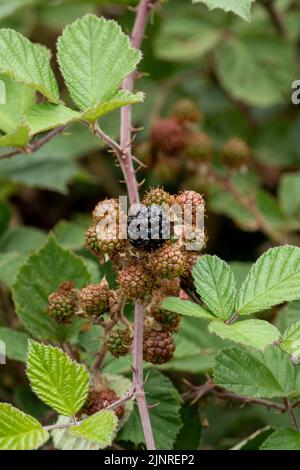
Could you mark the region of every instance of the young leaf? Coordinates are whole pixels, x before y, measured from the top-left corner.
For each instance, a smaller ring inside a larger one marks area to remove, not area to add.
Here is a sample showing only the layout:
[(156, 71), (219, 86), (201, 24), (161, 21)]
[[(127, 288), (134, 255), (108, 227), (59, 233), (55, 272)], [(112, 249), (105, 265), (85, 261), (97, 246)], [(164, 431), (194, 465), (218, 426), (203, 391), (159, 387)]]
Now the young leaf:
[(202, 3), (206, 4), (209, 9), (212, 10), (216, 8), (220, 8), (226, 12), (233, 12), (241, 17), (247, 21), (250, 21), (250, 17), (251, 5), (254, 0), (192, 0), (193, 3)]
[(251, 269), (240, 289), (237, 300), (237, 310), (240, 315), (247, 315), (267, 309), (275, 305), (300, 298), (300, 248), (288, 245), (271, 249), (261, 256)]
[[(76, 21), (65, 29), (58, 41), (58, 59), (61, 70), (73, 100), (82, 111), (89, 111), (86, 115), (86, 119), (94, 120), (105, 112), (103, 107), (107, 106), (107, 113), (110, 105), (113, 109), (123, 105), (124, 99), (129, 100), (129, 94), (117, 93), (123, 78), (134, 71), (141, 58), (141, 53), (131, 46), (129, 38), (122, 31), (120, 27), (115, 21), (98, 18), (93, 15), (86, 15), (85, 17)], [(140, 100), (141, 96), (137, 96), (136, 100)], [(115, 104), (108, 105), (109, 101)], [(130, 95), (130, 100), (134, 99)]]
[(194, 268), (192, 273), (197, 291), (210, 311), (216, 316), (225, 320), (229, 318), (234, 313), (234, 309), (236, 294), (236, 286), (234, 276), (228, 264), (215, 256), (205, 255), (199, 259)]
[(300, 321), (297, 321), (297, 322), (291, 325), (285, 332), (283, 336), (282, 340), (280, 344), (281, 349), (287, 353), (294, 356), (299, 359), (300, 359)]
[(162, 302), (161, 307), (162, 308), (170, 311), (176, 313), (186, 316), (190, 316), (198, 318), (202, 318), (210, 320), (214, 319), (214, 316), (209, 312), (199, 305), (188, 300), (182, 300), (176, 297), (169, 297)]
[(26, 146), (29, 142), (29, 140), (30, 130), (28, 126), (20, 126), (20, 127), (16, 129), (16, 130), (9, 134), (4, 135), (0, 137), (0, 147), (17, 147), (22, 148)]
[(265, 321), (261, 320), (256, 320), (245, 320), (228, 325), (219, 320), (212, 321), (208, 328), (210, 332), (215, 334), (224, 339), (230, 340), (234, 342), (246, 345), (263, 351), (268, 345), (272, 344), (280, 338), (280, 333), (276, 327)]
[(72, 109), (60, 104), (46, 103), (42, 103), (33, 106), (28, 109), (25, 114), (24, 118), (30, 129), (30, 134), (32, 135), (52, 129), (59, 127), (66, 124), (80, 120), (80, 114)]
[(67, 280), (73, 281), (78, 288), (85, 286), (89, 283), (90, 276), (86, 267), (82, 260), (78, 257), (60, 246), (51, 234), (45, 245), (39, 250), (30, 256), (21, 268), (17, 276), (16, 282), (13, 287), (13, 294), (16, 307), (16, 311), (27, 330), (34, 336), (40, 339), (48, 339), (59, 340), (65, 338), (70, 330), (70, 328), (63, 325), (59, 325), (47, 315), (48, 301), (48, 297), (51, 293), (55, 292), (61, 283)]
[[(169, 379), (156, 370), (151, 370), (145, 385), (145, 389), (147, 396), (147, 401), (150, 406), (149, 411), (155, 441), (157, 449), (171, 449), (178, 433), (181, 427), (180, 410), (180, 396)], [(137, 445), (145, 442), (138, 411), (136, 405), (128, 421), (123, 427), (118, 435), (118, 439), (132, 442)]]
[(0, 78), (5, 85), (5, 104), (0, 104), (0, 128), (4, 133), (9, 134), (14, 132), (19, 127), (22, 122), (25, 111), (35, 103), (35, 91), (28, 86), (14, 81), (2, 75)]
[(295, 369), (290, 362), (288, 356), (281, 351), (278, 347), (272, 346), (268, 346), (264, 352), (254, 351), (247, 351), (235, 348), (228, 348), (221, 351), (216, 358), (214, 373), (215, 382), (219, 385), (227, 389), (243, 396), (272, 398), (273, 397), (285, 397), (294, 393), (297, 388), (296, 380)]
[(13, 407), (12, 405), (4, 403), (0, 403), (0, 450), (34, 450), (40, 447), (48, 440), (49, 436), (47, 432), (43, 429), (41, 425), (37, 420)]
[(41, 48), (40, 45), (33, 44), (26, 38), (16, 31), (9, 29), (0, 29), (0, 72), (19, 82), (29, 86), (38, 91), (43, 95), (51, 102), (58, 103), (59, 99), (59, 93), (56, 80), (50, 65), (50, 60), (49, 55), (45, 48)]
[(67, 416), (74, 416), (82, 407), (87, 397), (89, 382), (89, 376), (85, 367), (72, 361), (69, 356), (59, 349), (51, 346), (47, 346), (37, 342), (30, 340), (29, 344), (27, 366), (27, 373), (32, 389), (41, 400), (61, 414)]
[(136, 103), (143, 102), (144, 98), (144, 94), (140, 92), (135, 94), (132, 93), (125, 90), (122, 90), (117, 92), (117, 93), (107, 100), (102, 102), (94, 107), (89, 109), (82, 114), (81, 118), (86, 121), (90, 121), (92, 122), (96, 120), (102, 116), (114, 110), (124, 106), (131, 105)]
[(78, 437), (80, 437), (101, 445), (101, 447), (106, 447), (111, 445), (116, 429), (118, 425), (118, 419), (116, 415), (113, 411), (101, 411), (86, 419), (78, 426), (70, 428), (70, 433)]
[(10, 328), (4, 327), (0, 327), (0, 340), (4, 342), (6, 346), (6, 356), (13, 360), (24, 362), (26, 361), (27, 354), (28, 338), (29, 338), (27, 334), (22, 332), (16, 331)]
[(263, 443), (260, 447), (261, 450), (300, 450), (300, 433), (292, 429), (279, 429), (269, 436)]

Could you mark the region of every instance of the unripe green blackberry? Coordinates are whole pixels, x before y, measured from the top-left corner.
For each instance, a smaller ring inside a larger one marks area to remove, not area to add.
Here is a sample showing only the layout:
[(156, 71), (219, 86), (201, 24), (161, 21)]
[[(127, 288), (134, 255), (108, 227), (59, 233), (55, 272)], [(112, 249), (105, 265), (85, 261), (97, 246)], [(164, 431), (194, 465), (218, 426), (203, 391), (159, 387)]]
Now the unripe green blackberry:
[(117, 358), (122, 356), (126, 356), (129, 352), (132, 344), (132, 332), (127, 329), (115, 329), (109, 336), (107, 340), (107, 346), (108, 350), (113, 356)]
[(85, 235), (85, 248), (91, 253), (96, 256), (99, 256), (100, 252), (97, 235), (96, 228), (94, 225), (90, 227), (89, 227)]
[(173, 338), (169, 331), (158, 331), (153, 329), (145, 333), (144, 337), (143, 346), (143, 357), (145, 361), (155, 364), (163, 364), (171, 360), (173, 356), (175, 350), (175, 346)]
[(229, 166), (229, 167), (234, 169), (238, 169), (246, 165), (250, 159), (251, 153), (250, 147), (248, 145), (244, 140), (237, 137), (233, 137), (225, 145), (222, 150), (221, 155), (221, 159), (225, 165)]
[(102, 201), (99, 202), (96, 206), (92, 214), (94, 223), (96, 224), (99, 222), (103, 221), (104, 219), (111, 222), (112, 223), (117, 222), (119, 215), (119, 203), (117, 199), (116, 199), (110, 198), (112, 199), (106, 199)]
[(178, 331), (180, 322), (182, 317), (178, 314), (169, 311), (164, 309), (161, 309), (157, 308), (159, 309), (154, 309), (151, 313), (152, 315), (155, 319), (160, 324), (164, 331), (167, 331), (174, 332)]
[(81, 289), (79, 293), (79, 303), (82, 309), (87, 316), (99, 316), (103, 314), (108, 311), (109, 307), (110, 290), (106, 280), (105, 280), (98, 284), (91, 284), (86, 287)]
[(97, 235), (99, 251), (100, 254), (107, 254), (109, 255), (115, 252), (120, 251), (125, 247), (125, 240), (119, 238), (118, 229), (117, 227), (107, 228), (102, 231), (97, 229), (96, 226), (96, 231)]
[(49, 295), (48, 300), (48, 315), (59, 323), (68, 323), (72, 317), (75, 313), (77, 305), (77, 294), (74, 288), (74, 283), (70, 281), (65, 281), (67, 282), (62, 283), (57, 291)]
[(152, 148), (156, 150), (160, 150), (168, 154), (173, 154), (179, 151), (184, 147), (185, 143), (185, 137), (184, 133), (183, 128), (177, 120), (170, 118), (160, 119), (155, 122), (152, 129), (151, 136), (151, 144)]
[(194, 267), (201, 256), (199, 252), (197, 251), (187, 251), (183, 253), (184, 259), (184, 267), (185, 265), (184, 271), (181, 277), (188, 278), (191, 276)]
[(118, 274), (118, 281), (120, 288), (126, 297), (137, 300), (142, 300), (149, 294), (150, 294), (154, 284), (154, 281), (150, 274), (144, 269), (144, 267), (136, 263), (127, 266)]
[(186, 157), (191, 160), (201, 162), (206, 162), (212, 160), (213, 148), (213, 144), (211, 139), (206, 133), (200, 132), (192, 132), (194, 133), (189, 133), (187, 137), (187, 141), (185, 149)]
[(172, 112), (172, 116), (178, 121), (184, 123), (194, 123), (202, 121), (202, 114), (195, 103), (189, 99), (184, 98), (177, 101), (174, 106)]
[(151, 257), (149, 262), (149, 266), (154, 276), (164, 279), (173, 279), (181, 275), (184, 271), (184, 258), (179, 244), (177, 243), (170, 244), (168, 243), (155, 252)]
[(162, 188), (157, 187), (159, 188), (153, 188), (148, 191), (144, 196), (142, 203), (146, 206), (156, 205), (160, 206), (164, 204), (168, 205), (172, 205), (174, 201), (174, 197), (172, 196)]
[(145, 141), (136, 145), (134, 152), (134, 156), (142, 163), (147, 166), (151, 165), (152, 159), (152, 152), (150, 142), (146, 141)]
[[(84, 406), (80, 412), (90, 416), (100, 411), (119, 400), (119, 398), (113, 390), (109, 389), (105, 389), (98, 391), (93, 389), (89, 391), (87, 400)], [(121, 405), (114, 409), (114, 411), (119, 419), (123, 417), (125, 410), (124, 406)]]

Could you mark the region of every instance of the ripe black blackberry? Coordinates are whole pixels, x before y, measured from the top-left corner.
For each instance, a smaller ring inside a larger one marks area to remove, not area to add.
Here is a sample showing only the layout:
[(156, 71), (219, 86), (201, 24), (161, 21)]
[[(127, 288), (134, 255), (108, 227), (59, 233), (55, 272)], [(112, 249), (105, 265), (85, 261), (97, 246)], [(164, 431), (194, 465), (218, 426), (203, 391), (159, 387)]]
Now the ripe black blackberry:
[(147, 207), (141, 204), (137, 212), (133, 215), (128, 215), (128, 238), (132, 246), (139, 249), (147, 251), (153, 251), (161, 247), (166, 240), (170, 239), (170, 226), (169, 221), (164, 211), (157, 205), (151, 205)]
[(145, 361), (155, 364), (163, 364), (171, 360), (173, 356), (175, 350), (175, 346), (173, 338), (170, 332), (164, 331), (151, 330), (146, 332), (144, 336), (143, 349), (143, 357)]

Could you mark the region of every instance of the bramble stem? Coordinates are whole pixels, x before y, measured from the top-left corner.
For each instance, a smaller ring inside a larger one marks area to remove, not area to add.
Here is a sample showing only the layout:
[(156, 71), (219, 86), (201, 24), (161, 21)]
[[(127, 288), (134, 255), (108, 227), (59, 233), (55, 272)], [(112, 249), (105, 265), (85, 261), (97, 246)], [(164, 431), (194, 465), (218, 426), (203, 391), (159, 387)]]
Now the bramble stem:
[[(142, 305), (136, 302), (135, 307), (134, 338), (134, 344), (133, 349), (134, 363), (133, 384), (146, 444), (148, 450), (155, 450), (153, 434), (147, 405), (145, 397), (143, 379), (143, 324), (144, 318)], [(121, 148), (124, 152), (120, 162), (121, 167), (127, 187), (130, 203), (131, 204), (139, 203), (139, 189), (133, 164), (133, 159), (131, 153), (132, 129), (132, 125), (131, 106), (126, 106), (121, 109), (121, 121), (120, 144)], [(131, 38), (132, 47), (139, 49), (141, 45), (149, 15), (154, 4), (154, 0), (141, 0), (137, 8), (137, 12)], [(134, 72), (123, 81), (123, 89), (133, 91), (134, 83)]]

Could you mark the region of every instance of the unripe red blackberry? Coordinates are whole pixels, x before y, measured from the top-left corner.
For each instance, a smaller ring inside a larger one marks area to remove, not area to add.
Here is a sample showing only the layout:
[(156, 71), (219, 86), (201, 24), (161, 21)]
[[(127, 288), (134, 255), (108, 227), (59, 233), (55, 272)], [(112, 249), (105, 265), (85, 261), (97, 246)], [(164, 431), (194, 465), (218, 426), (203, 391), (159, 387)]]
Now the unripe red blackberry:
[(99, 246), (98, 243), (98, 239), (96, 229), (97, 228), (93, 225), (94, 226), (89, 227), (85, 235), (85, 248), (91, 253), (96, 256), (99, 256), (100, 252)]
[(211, 139), (206, 133), (200, 132), (194, 132), (188, 134), (187, 139), (185, 150), (186, 157), (191, 160), (201, 162), (206, 162), (212, 160), (213, 148), (213, 144)]
[(139, 249), (147, 251), (154, 251), (163, 245), (170, 237), (170, 228), (169, 221), (164, 211), (159, 206), (155, 205), (148, 206), (140, 205), (134, 214), (128, 216), (128, 239), (132, 246)]
[(107, 340), (107, 346), (108, 350), (113, 356), (117, 358), (122, 356), (126, 356), (129, 352), (132, 344), (132, 335), (130, 329), (115, 329), (109, 336)]
[(104, 219), (113, 223), (117, 221), (119, 216), (119, 204), (117, 199), (110, 198), (112, 199), (106, 199), (102, 201), (99, 202), (96, 206), (92, 214), (94, 223), (96, 224), (99, 222), (103, 221)]
[(163, 279), (173, 279), (181, 275), (184, 271), (184, 259), (179, 243), (171, 243), (164, 246), (155, 252), (151, 257), (149, 263), (150, 270), (152, 271), (153, 275)]
[(167, 154), (171, 154), (175, 153), (179, 151), (184, 147), (185, 143), (185, 137), (183, 129), (181, 125), (177, 120), (170, 118), (160, 119), (155, 122), (152, 129), (151, 136), (151, 144), (153, 149), (160, 150)]
[(234, 169), (238, 169), (247, 164), (249, 160), (251, 155), (251, 151), (249, 146), (244, 140), (237, 137), (233, 137), (225, 145), (222, 150), (221, 154), (221, 158), (224, 164)]
[(178, 121), (184, 123), (193, 123), (200, 122), (203, 116), (201, 112), (197, 106), (193, 101), (189, 99), (184, 98), (177, 101), (174, 106), (172, 112), (172, 116)]
[(118, 281), (120, 288), (126, 297), (137, 300), (142, 300), (149, 294), (150, 294), (153, 287), (154, 281), (150, 274), (140, 265), (136, 263), (127, 266), (118, 274)]
[(77, 295), (76, 291), (74, 287), (74, 283), (70, 281), (66, 281), (60, 285), (57, 291), (49, 295), (48, 300), (48, 315), (50, 316), (59, 323), (67, 323), (72, 317), (75, 313), (77, 305)]
[(87, 316), (99, 316), (103, 314), (108, 311), (109, 307), (110, 290), (106, 280), (105, 280), (98, 284), (91, 284), (86, 287), (81, 289), (79, 293), (79, 303), (82, 309)]
[(173, 204), (174, 200), (174, 197), (172, 196), (162, 188), (157, 187), (159, 188), (153, 188), (148, 191), (144, 196), (142, 203), (146, 206), (156, 205), (160, 206), (164, 204), (169, 205)]
[(194, 207), (200, 206), (204, 206), (205, 204), (204, 198), (198, 193), (195, 191), (182, 191), (176, 198), (176, 203), (177, 203), (183, 206), (186, 205), (191, 205)]
[(180, 322), (182, 317), (178, 314), (169, 311), (164, 309), (161, 309), (157, 308), (159, 309), (154, 309), (151, 313), (153, 314), (152, 315), (158, 323), (160, 323), (161, 327), (166, 331), (174, 332), (178, 331)]
[[(87, 400), (84, 406), (80, 412), (90, 416), (100, 411), (119, 400), (119, 398), (113, 390), (109, 389), (105, 389), (98, 391), (93, 389), (89, 391)], [(123, 417), (125, 410), (124, 406), (121, 405), (114, 409), (114, 411), (119, 419)]]
[(175, 346), (174, 341), (172, 335), (167, 331), (163, 331), (151, 330), (146, 332), (144, 336), (143, 347), (143, 357), (145, 361), (155, 364), (163, 364), (171, 360), (173, 356), (175, 350)]

